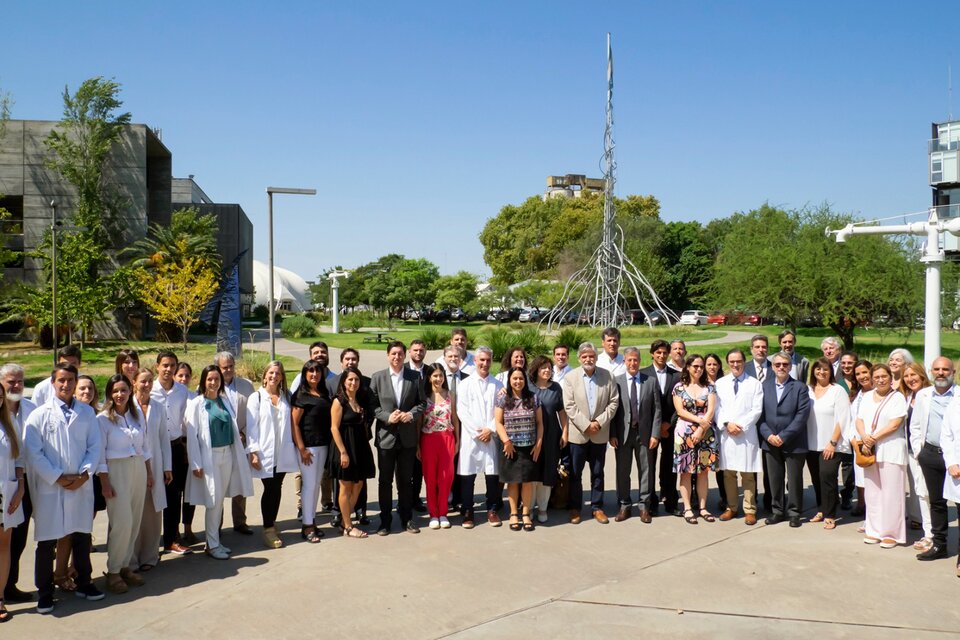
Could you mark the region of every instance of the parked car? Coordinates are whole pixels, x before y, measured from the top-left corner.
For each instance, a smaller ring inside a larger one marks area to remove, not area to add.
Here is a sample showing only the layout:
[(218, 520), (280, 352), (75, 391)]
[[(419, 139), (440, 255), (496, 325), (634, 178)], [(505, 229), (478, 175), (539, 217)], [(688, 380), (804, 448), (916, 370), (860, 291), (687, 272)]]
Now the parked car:
[(744, 320), (744, 316), (741, 312), (735, 311), (728, 312), (719, 312), (712, 314), (708, 317), (707, 323), (713, 325), (725, 325), (742, 324)]
[(434, 313), (432, 319), (437, 322), (448, 322), (451, 318), (451, 312), (445, 308)]
[(528, 308), (521, 311), (518, 317), (518, 322), (536, 322), (540, 320), (542, 316), (542, 312), (537, 308)]
[(749, 326), (760, 326), (765, 324), (769, 324), (769, 322), (759, 314), (755, 313), (749, 313), (744, 316), (743, 324)]
[(709, 316), (701, 310), (686, 310), (681, 314), (679, 322), (680, 325), (691, 325), (693, 326), (706, 325), (708, 321)]
[(515, 319), (511, 309), (492, 309), (485, 319), (489, 322), (508, 322)]
[(463, 321), (468, 318), (461, 308), (456, 308), (450, 312), (450, 320), (457, 322)]

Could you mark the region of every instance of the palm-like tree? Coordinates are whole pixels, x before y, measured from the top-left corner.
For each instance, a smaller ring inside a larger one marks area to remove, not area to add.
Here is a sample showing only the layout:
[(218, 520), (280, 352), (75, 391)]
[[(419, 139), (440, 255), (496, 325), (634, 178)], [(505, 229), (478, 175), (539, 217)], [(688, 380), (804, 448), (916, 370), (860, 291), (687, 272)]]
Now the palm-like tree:
[(221, 262), (216, 240), (217, 228), (216, 217), (212, 215), (200, 215), (199, 210), (191, 206), (172, 212), (170, 226), (151, 224), (148, 236), (131, 245), (125, 252), (133, 256), (130, 266), (151, 269), (162, 263), (175, 263), (182, 264), (186, 258), (201, 258), (219, 270)]

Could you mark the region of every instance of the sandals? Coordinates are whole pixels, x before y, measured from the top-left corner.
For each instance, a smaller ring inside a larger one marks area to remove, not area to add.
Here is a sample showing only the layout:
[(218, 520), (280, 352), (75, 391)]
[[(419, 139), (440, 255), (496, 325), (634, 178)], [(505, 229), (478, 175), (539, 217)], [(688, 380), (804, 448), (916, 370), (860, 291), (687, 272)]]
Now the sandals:
[[(688, 523), (693, 525), (697, 525), (698, 523), (697, 517), (692, 509), (686, 509), (683, 513), (684, 520)], [(687, 516), (688, 512), (691, 515)]]
[(824, 524), (823, 528), (826, 530), (832, 530), (836, 528), (836, 520), (829, 518), (824, 519)]
[(519, 515), (516, 513), (510, 513), (510, 521), (509, 526), (510, 530), (515, 531), (520, 531), (522, 527), (521, 523), (517, 520)]
[(822, 513), (820, 512), (819, 512), (808, 521), (811, 523), (818, 523), (824, 521), (824, 517)]
[(65, 592), (75, 592), (77, 589), (77, 585), (69, 575), (59, 575), (61, 576), (54, 575), (54, 583), (56, 587)]
[(6, 622), (12, 618), (12, 614), (6, 609), (2, 600), (0, 600), (0, 623)]
[(344, 529), (343, 536), (347, 537), (360, 539), (368, 537), (368, 534), (364, 531), (356, 527), (351, 526), (350, 528)]
[(301, 531), (301, 537), (309, 543), (314, 544), (319, 543), (320, 539), (315, 528), (311, 528), (303, 527)]
[(524, 531), (533, 531), (535, 528), (532, 518), (531, 514), (529, 512), (522, 515), (523, 522), (522, 527)]
[(710, 523), (715, 522), (716, 518), (706, 509), (700, 509), (700, 515), (705, 521)]

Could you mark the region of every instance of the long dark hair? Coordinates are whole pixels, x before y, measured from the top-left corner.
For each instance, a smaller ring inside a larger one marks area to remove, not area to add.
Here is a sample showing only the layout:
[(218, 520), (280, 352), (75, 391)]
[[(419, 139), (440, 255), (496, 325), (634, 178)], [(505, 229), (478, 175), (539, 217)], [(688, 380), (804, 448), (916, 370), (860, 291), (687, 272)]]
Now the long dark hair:
[[(523, 367), (511, 367), (506, 377), (507, 382), (505, 386), (506, 396), (506, 409), (514, 409), (518, 401), (523, 407), (531, 410), (534, 406), (534, 395), (528, 385), (526, 371)], [(514, 391), (510, 384), (510, 379), (515, 372), (520, 372), (523, 376), (524, 384), (521, 390), (519, 400), (514, 395)]]
[(140, 365), (140, 359), (137, 351), (130, 348), (124, 348), (119, 351), (115, 359), (115, 373), (122, 373), (122, 365), (128, 360), (132, 360), (137, 363), (138, 369)]
[[(712, 359), (716, 360), (719, 366), (716, 376), (717, 381), (724, 376), (723, 361), (720, 356), (714, 353), (708, 353), (704, 358), (704, 369), (706, 372), (706, 366), (707, 360)], [(709, 373), (707, 376), (709, 382)]]
[(866, 367), (867, 369), (872, 371), (873, 365), (870, 361), (863, 359), (856, 362), (853, 369), (854, 373), (853, 383), (851, 385), (849, 398), (852, 401), (862, 389), (862, 386), (857, 379), (856, 374), (856, 370), (861, 367)]
[(310, 387), (306, 377), (307, 372), (320, 371), (320, 380), (317, 385), (316, 391), (319, 396), (329, 399), (329, 392), (326, 385), (326, 375), (327, 369), (319, 362), (313, 360), (309, 360), (304, 363), (300, 375), (300, 384), (297, 390), (297, 394), (300, 394), (302, 389), (305, 393), (310, 393)]
[(515, 346), (506, 351), (501, 363), (501, 370), (506, 370), (512, 367), (512, 359), (515, 352), (519, 351), (523, 353), (525, 366), (528, 362), (528, 357), (523, 347)]
[(447, 379), (446, 371), (442, 365), (438, 363), (430, 365), (425, 365), (423, 368), (423, 376), (421, 384), (423, 388), (424, 395), (429, 398), (432, 397), (432, 384), (430, 380), (434, 372), (438, 370), (443, 373), (442, 389), (449, 390)]
[(702, 368), (699, 380), (692, 381), (689, 372), (690, 365), (697, 359), (701, 359), (705, 363), (705, 359), (700, 354), (694, 354), (687, 357), (685, 361), (683, 369), (681, 373), (681, 383), (685, 386), (695, 382), (697, 384), (704, 386), (708, 385), (708, 380), (705, 366)]
[(342, 405), (347, 406), (349, 402), (345, 389), (345, 382), (348, 374), (352, 373), (356, 375), (358, 379), (357, 401), (361, 408), (361, 414), (367, 401), (366, 392), (363, 386), (363, 378), (359, 369), (355, 367), (351, 366), (344, 369), (340, 375), (336, 391), (336, 398), (340, 401)]
[(118, 416), (117, 408), (113, 400), (112, 395), (115, 386), (121, 382), (127, 385), (130, 395), (127, 401), (126, 409), (125, 413), (128, 413), (134, 422), (139, 422), (139, 415), (136, 406), (133, 383), (123, 374), (118, 373), (110, 377), (107, 382), (105, 392), (105, 397), (102, 412), (105, 413), (110, 421), (116, 423)]
[(528, 373), (528, 377), (531, 383), (536, 385), (539, 378), (539, 370), (545, 366), (550, 366), (552, 371), (553, 365), (551, 360), (545, 356), (541, 355), (534, 358), (531, 364), (529, 364), (527, 372)]
[(224, 381), (222, 372), (218, 365), (214, 364), (211, 364), (204, 367), (200, 373), (197, 391), (198, 395), (203, 396), (205, 395), (205, 385), (208, 375), (213, 372), (217, 373), (220, 379), (220, 383), (217, 396), (222, 395), (224, 387)]
[(817, 380), (814, 373), (817, 368), (825, 368), (829, 374), (829, 378), (828, 385), (833, 384), (836, 382), (832, 363), (825, 357), (821, 357), (814, 361), (809, 370), (809, 377), (808, 384), (815, 387), (817, 383)]

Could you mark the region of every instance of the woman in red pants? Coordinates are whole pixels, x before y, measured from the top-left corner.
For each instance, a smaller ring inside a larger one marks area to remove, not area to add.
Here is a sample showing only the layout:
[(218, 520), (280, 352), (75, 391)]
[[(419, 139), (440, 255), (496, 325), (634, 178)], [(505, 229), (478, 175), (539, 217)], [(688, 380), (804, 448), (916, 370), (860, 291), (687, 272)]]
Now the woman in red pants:
[(450, 528), (450, 523), (446, 517), (447, 501), (454, 478), (453, 457), (459, 446), (459, 420), (456, 413), (455, 400), (449, 392), (445, 372), (440, 364), (425, 367), (424, 378), (425, 394), (428, 398), (424, 415), (417, 455), (422, 464), (424, 480), (427, 494), (427, 504), (430, 517), (429, 525), (430, 529)]

